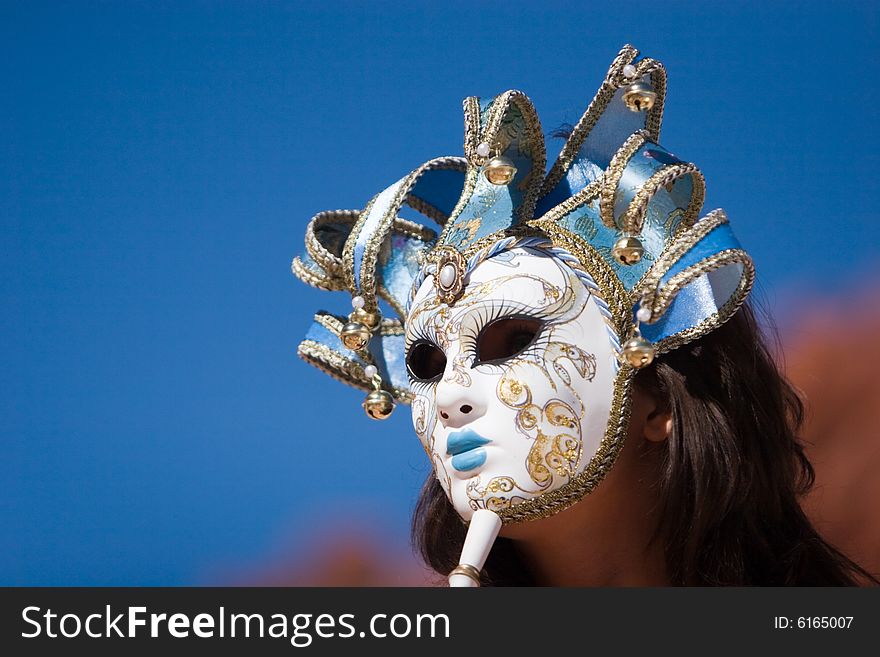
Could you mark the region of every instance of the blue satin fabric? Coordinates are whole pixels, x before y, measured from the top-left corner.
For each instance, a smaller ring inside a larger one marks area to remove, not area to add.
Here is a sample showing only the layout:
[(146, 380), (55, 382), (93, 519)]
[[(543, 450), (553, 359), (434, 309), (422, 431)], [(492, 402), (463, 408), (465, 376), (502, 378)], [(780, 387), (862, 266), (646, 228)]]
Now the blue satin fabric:
[(400, 308), (406, 307), (413, 281), (417, 274), (420, 267), (417, 256), (417, 252), (426, 250), (432, 247), (435, 241), (425, 242), (415, 238), (407, 237), (397, 234), (392, 234), (380, 251), (377, 269), (380, 280)]
[(313, 260), (306, 249), (298, 256), (302, 264), (310, 271), (322, 280), (323, 286), (332, 289), (341, 290), (345, 288), (340, 279), (331, 279), (327, 274), (324, 269)]
[(455, 220), (453, 226), (444, 239), (444, 243), (452, 245), (460, 250), (464, 250), (478, 240), (500, 230), (506, 229), (512, 225), (514, 213), (522, 201), (522, 195), (517, 188), (517, 183), (521, 181), (529, 166), (512, 157), (518, 169), (514, 182), (506, 186), (493, 185), (480, 173), (477, 177), (476, 187), (473, 195)]
[(588, 185), (601, 177), (604, 173), (604, 169), (591, 161), (579, 158), (574, 161), (562, 179), (553, 190), (541, 198), (536, 206), (535, 217), (541, 217), (553, 208), (583, 189)]
[[(315, 320), (311, 325), (306, 334), (305, 339), (314, 341), (324, 345), (351, 361), (364, 366), (368, 364), (358, 356), (356, 352), (347, 349), (336, 334)], [(339, 318), (344, 322), (344, 318)]]
[[(464, 172), (452, 169), (429, 169), (422, 172), (410, 193), (433, 206), (448, 216), (454, 208), (460, 196), (464, 183)], [(354, 250), (354, 281), (357, 289), (361, 289), (361, 269), (366, 246), (376, 232), (384, 216), (391, 209), (396, 196), (406, 178), (404, 178), (387, 188), (376, 197), (361, 231), (358, 235)], [(401, 277), (394, 269), (387, 269), (386, 273), (392, 275), (393, 280), (386, 281), (386, 287), (398, 288), (397, 281)], [(399, 206), (393, 209), (396, 217)], [(396, 298), (400, 298), (399, 293), (393, 293)], [(394, 260), (398, 262), (404, 262), (399, 259)]]
[(354, 249), (354, 281), (356, 289), (361, 290), (361, 270), (363, 262), (363, 257), (368, 243), (376, 232), (382, 219), (390, 208), (397, 193), (406, 178), (404, 178), (382, 191), (374, 200), (368, 216), (357, 237)]
[(706, 318), (717, 312), (718, 308), (714, 303), (708, 280), (702, 277), (679, 292), (676, 298), (667, 311), (662, 315), (660, 320), (653, 324), (641, 324), (640, 329), (643, 336), (653, 343), (657, 342), (694, 326)]
[[(569, 169), (553, 190), (539, 200), (536, 216), (540, 216), (579, 191), (602, 174), (609, 164), (615, 153), (631, 134), (646, 127), (647, 112), (630, 112), (621, 98), (626, 90), (625, 86), (617, 90), (614, 96), (582, 144)], [(641, 80), (650, 83), (649, 76), (643, 76)]]
[(677, 231), (679, 218), (676, 214), (678, 208), (672, 206), (668, 199), (658, 195), (648, 206), (647, 213), (639, 238), (645, 249), (642, 259), (634, 265), (624, 265), (615, 259), (612, 253), (613, 246), (621, 238), (621, 232), (617, 229), (610, 229), (603, 223), (599, 215), (598, 199), (576, 209), (559, 220), (559, 225), (580, 236), (594, 248), (612, 268), (627, 290), (631, 290), (653, 264), (662, 251), (669, 236), (668, 226)]
[[(487, 181), (481, 170), (477, 176), (474, 190), (466, 205), (454, 220), (453, 226), (444, 238), (444, 243), (451, 245), (462, 251), (480, 239), (501, 230), (511, 227), (515, 222), (515, 217), (524, 199), (523, 184), (534, 167), (533, 157), (523, 147), (523, 141), (530, 138), (525, 126), (525, 121), (518, 106), (512, 104), (507, 107), (504, 122), (511, 124), (511, 133), (517, 135), (518, 142), (507, 148), (503, 155), (512, 161), (517, 170), (512, 182), (507, 185), (495, 185)], [(489, 110), (495, 99), (480, 100), (480, 113), (481, 133), (485, 128)]]
[[(670, 165), (683, 163), (679, 159), (658, 145), (651, 142), (646, 142), (636, 151), (627, 164), (619, 181), (615, 195), (614, 208), (615, 221), (622, 225), (620, 220), (627, 210), (631, 202), (646, 180), (663, 168)], [(672, 212), (675, 208), (686, 208), (690, 200), (690, 193), (692, 185), (688, 177), (675, 182), (678, 184), (687, 183), (687, 190), (679, 190), (676, 186), (671, 193), (662, 187), (651, 201), (662, 201), (664, 193), (672, 195), (671, 202), (667, 209)]]
[[(641, 324), (642, 335), (651, 342), (657, 342), (691, 328), (713, 315), (726, 303), (737, 289), (743, 274), (743, 264), (736, 263), (725, 266), (701, 276), (679, 291), (671, 305), (655, 324)], [(659, 285), (661, 290), (673, 276), (711, 256), (725, 250), (742, 248), (726, 222), (716, 227), (677, 261), (662, 278)]]
[(676, 262), (664, 275), (660, 283), (661, 287), (665, 285), (670, 278), (691, 266), (710, 256), (729, 249), (742, 249), (741, 245), (735, 236), (729, 223), (722, 223), (714, 228)]
[[(370, 340), (369, 350), (382, 380), (402, 389), (409, 390), (409, 385), (405, 367), (404, 342), (404, 336), (381, 336), (377, 334)], [(368, 364), (357, 353), (346, 348), (337, 335), (316, 321), (311, 326), (307, 332), (306, 339), (325, 345), (349, 361), (364, 367)]]
[[(637, 192), (652, 175), (682, 160), (654, 142), (646, 141), (630, 158), (618, 183), (614, 198), (615, 228), (607, 228), (600, 218), (598, 197), (557, 220), (559, 225), (581, 238), (608, 263), (628, 291), (632, 291), (671, 241), (681, 234), (683, 216), (690, 203), (694, 182), (688, 175), (658, 189), (648, 203), (639, 237), (645, 249), (641, 262), (629, 266), (621, 264), (613, 257), (612, 248), (622, 235), (623, 217)], [(528, 137), (522, 112), (516, 104), (508, 105), (502, 128), (517, 136), (504, 153), (518, 169), (510, 185), (492, 185), (479, 170), (470, 196), (444, 238), (446, 242), (462, 251), (482, 238), (511, 227), (523, 202), (523, 181), (535, 165), (524, 140)], [(626, 88), (620, 88), (599, 119), (556, 188), (540, 200), (533, 216), (539, 217), (603, 176), (614, 154), (632, 133), (645, 127), (647, 114), (628, 111), (621, 98)], [(743, 275), (743, 266), (735, 263), (703, 275), (681, 290), (657, 323), (640, 325), (643, 335), (654, 343), (693, 327), (717, 312), (738, 287)], [(399, 307), (404, 307), (420, 265), (417, 252), (433, 248), (436, 239), (424, 241), (394, 233), (392, 229), (384, 240), (376, 265), (376, 277)], [(429, 169), (423, 172), (409, 193), (448, 216), (459, 203), (466, 173), (452, 169)], [(394, 199), (401, 200), (399, 193), (405, 177), (378, 195), (354, 246), (354, 279), (358, 290), (361, 286), (361, 271), (366, 245), (376, 235), (383, 218), (390, 212), (397, 214)], [(402, 336), (375, 336), (368, 346), (383, 379), (408, 390)], [(660, 282), (661, 289), (672, 276), (716, 253), (740, 246), (727, 223), (713, 229), (666, 272)], [(357, 354), (346, 349), (337, 336), (316, 322), (306, 337), (326, 345), (351, 361), (365, 365)], [(495, 98), (479, 99), (481, 130), (482, 135)], [(321, 275), (324, 271), (306, 255), (302, 256), (303, 265)]]
[[(620, 228), (608, 229), (600, 219), (598, 199), (576, 209), (558, 221), (560, 225), (585, 239), (606, 261), (614, 270), (627, 290), (631, 290), (660, 255), (671, 236), (678, 232), (685, 208), (689, 205), (693, 183), (689, 176), (676, 180), (671, 192), (662, 186), (651, 199), (648, 205), (641, 232), (638, 236), (645, 249), (642, 259), (634, 265), (623, 265), (613, 257), (612, 248), (622, 235)], [(647, 179), (663, 168), (682, 161), (654, 142), (645, 142), (627, 163), (616, 189), (614, 215), (619, 227), (622, 223), (621, 219), (635, 195)], [(597, 173), (582, 166), (577, 167), (577, 173), (583, 182)]]
[(406, 390), (410, 389), (405, 362), (405, 338), (402, 334), (395, 336), (376, 336), (371, 341), (370, 350), (376, 360), (378, 366), (380, 359), (387, 377), (383, 375), (383, 381), (390, 381), (393, 386)]

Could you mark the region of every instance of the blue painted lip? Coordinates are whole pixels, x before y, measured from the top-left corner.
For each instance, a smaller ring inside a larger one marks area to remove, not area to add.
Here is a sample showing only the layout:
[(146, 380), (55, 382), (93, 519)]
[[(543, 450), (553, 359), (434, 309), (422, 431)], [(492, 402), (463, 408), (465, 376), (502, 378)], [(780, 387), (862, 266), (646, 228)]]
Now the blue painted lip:
[(482, 465), (486, 460), (486, 451), (483, 447), (478, 447), (452, 457), (452, 467), (458, 471), (466, 471), (474, 469)]
[[(461, 431), (454, 432), (447, 437), (447, 455), (456, 456), (477, 448), (492, 441), (483, 437), (471, 429), (465, 429)], [(485, 451), (484, 456), (485, 461)]]

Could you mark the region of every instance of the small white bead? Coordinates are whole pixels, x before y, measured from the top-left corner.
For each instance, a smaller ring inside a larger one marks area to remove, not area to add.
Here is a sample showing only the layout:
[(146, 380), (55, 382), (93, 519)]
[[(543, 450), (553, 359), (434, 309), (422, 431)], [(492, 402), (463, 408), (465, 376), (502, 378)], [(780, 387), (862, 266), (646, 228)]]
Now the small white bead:
[(378, 371), (375, 365), (368, 365), (364, 368), (364, 372), (367, 378), (370, 379), (377, 375)]
[(482, 141), (477, 147), (476, 152), (478, 156), (483, 157), (487, 157), (490, 153), (490, 147), (488, 143)]
[(623, 75), (628, 78), (633, 78), (636, 74), (637, 70), (635, 66), (631, 64), (628, 64), (623, 67)]
[(456, 273), (454, 265), (450, 264), (446, 264), (440, 271), (439, 277), (442, 287), (449, 288), (454, 284)]
[(359, 309), (363, 308), (365, 304), (365, 299), (361, 296), (356, 296), (352, 298), (351, 304), (354, 309)]
[(642, 322), (646, 322), (650, 320), (652, 315), (651, 310), (647, 307), (640, 307), (636, 314), (637, 319)]

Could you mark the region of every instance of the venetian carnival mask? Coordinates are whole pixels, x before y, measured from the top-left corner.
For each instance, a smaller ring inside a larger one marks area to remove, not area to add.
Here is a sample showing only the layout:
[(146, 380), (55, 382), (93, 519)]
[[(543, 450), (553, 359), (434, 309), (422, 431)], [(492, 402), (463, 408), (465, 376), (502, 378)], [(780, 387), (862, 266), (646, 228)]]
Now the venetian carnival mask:
[(472, 272), (460, 298), (452, 306), (439, 301), (429, 279), (420, 287), (406, 322), (406, 361), (411, 383), (413, 424), (442, 486), (460, 515), (468, 520), (476, 509), (499, 511), (557, 489), (581, 473), (601, 446), (613, 401), (616, 356), (605, 316), (592, 293), (565, 264), (543, 253), (517, 248), (482, 263)]
[[(347, 317), (321, 312), (298, 350), (301, 357), (340, 380), (368, 391), (363, 408), (373, 419), (385, 419), (398, 403), (411, 404), (415, 431), (448, 498), (469, 527), (460, 565), (449, 577), (452, 585), (474, 585), (502, 522), (519, 522), (551, 515), (575, 503), (598, 484), (614, 462), (627, 431), (633, 374), (665, 353), (718, 327), (739, 308), (752, 286), (755, 271), (720, 209), (700, 217), (706, 186), (699, 169), (658, 145), (666, 82), (664, 66), (626, 45), (614, 60), (601, 87), (548, 170), (543, 135), (534, 107), (525, 95), (514, 90), (486, 100), (472, 97), (465, 100), (465, 157), (442, 157), (429, 161), (373, 197), (362, 210), (322, 212), (312, 219), (306, 231), (306, 252), (293, 260), (294, 274), (320, 289), (349, 292), (353, 309)], [(422, 214), (428, 223), (401, 217), (403, 206)]]

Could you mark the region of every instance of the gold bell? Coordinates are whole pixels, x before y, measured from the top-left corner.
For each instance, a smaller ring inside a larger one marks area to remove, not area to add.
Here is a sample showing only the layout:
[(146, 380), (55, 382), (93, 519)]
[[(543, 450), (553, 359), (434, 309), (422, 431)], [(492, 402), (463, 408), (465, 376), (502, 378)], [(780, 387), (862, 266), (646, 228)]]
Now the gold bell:
[(628, 109), (634, 112), (638, 112), (651, 110), (655, 103), (657, 95), (649, 85), (640, 81), (632, 84), (627, 88), (623, 95), (623, 100)]
[(647, 366), (654, 360), (655, 354), (655, 350), (653, 346), (649, 341), (637, 334), (623, 345), (622, 349), (622, 353), (626, 361), (633, 367), (637, 369)]
[(615, 244), (612, 250), (612, 254), (617, 261), (625, 265), (632, 265), (638, 263), (641, 259), (644, 252), (644, 248), (641, 242), (638, 238), (630, 236), (626, 236), (619, 239)]
[(369, 342), (371, 335), (370, 330), (363, 324), (359, 322), (347, 322), (340, 333), (340, 338), (344, 345), (349, 349), (355, 351), (363, 349)]
[(395, 404), (392, 395), (386, 391), (382, 390), (374, 390), (368, 394), (362, 405), (367, 415), (371, 418), (377, 420), (383, 420), (388, 418), (394, 409)]
[(370, 312), (366, 311), (362, 308), (355, 308), (349, 316), (349, 322), (356, 322), (362, 324), (372, 331), (374, 329), (379, 325), (381, 318), (380, 312)]
[(491, 184), (500, 186), (509, 184), (513, 179), (517, 171), (517, 169), (511, 160), (503, 156), (498, 156), (491, 159), (486, 165), (484, 170), (484, 174), (486, 178)]

